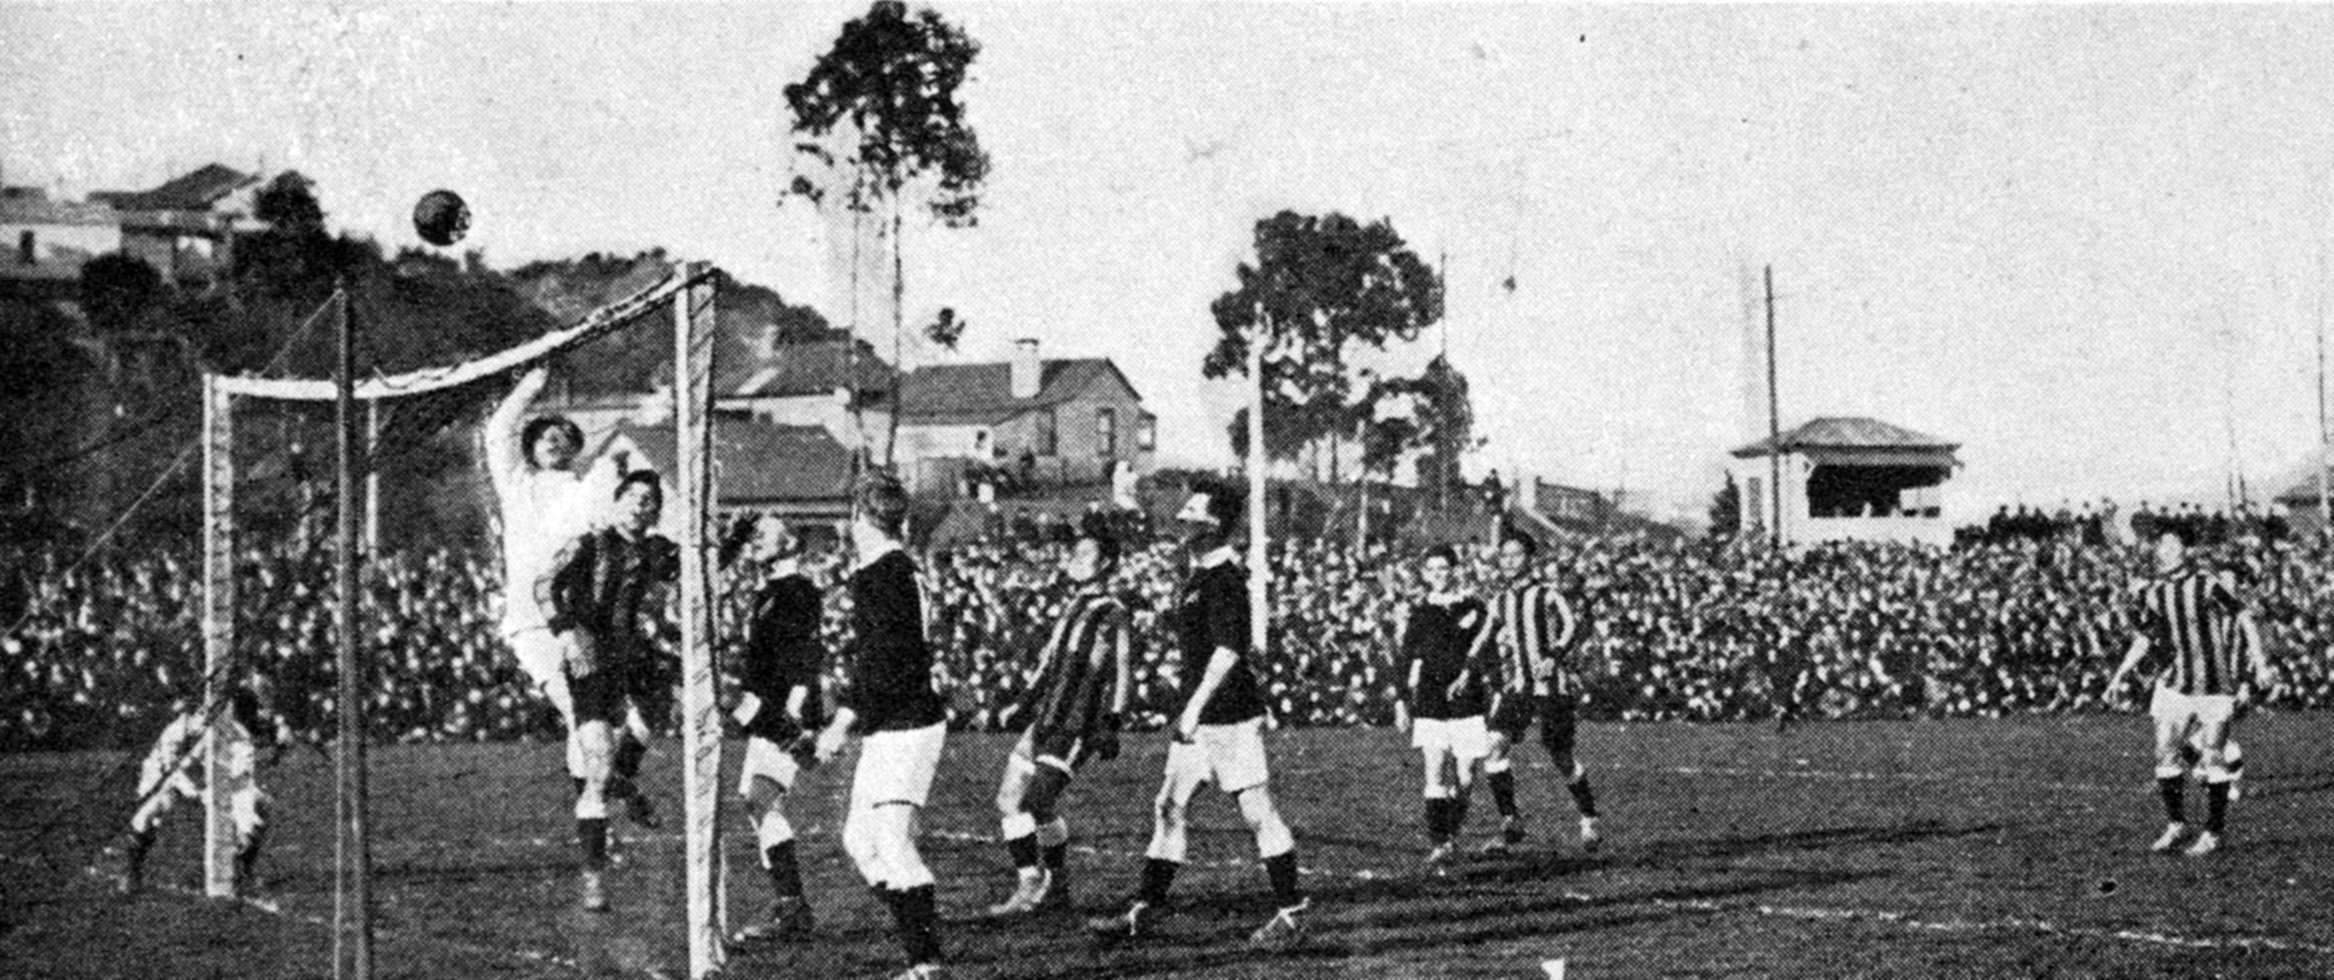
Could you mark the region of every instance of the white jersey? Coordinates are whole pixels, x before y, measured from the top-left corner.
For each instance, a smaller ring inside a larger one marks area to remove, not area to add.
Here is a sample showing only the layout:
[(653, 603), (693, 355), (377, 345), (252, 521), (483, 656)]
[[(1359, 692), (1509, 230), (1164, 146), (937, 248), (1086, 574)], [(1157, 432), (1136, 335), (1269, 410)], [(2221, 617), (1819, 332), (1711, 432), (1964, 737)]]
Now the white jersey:
[(222, 789), (230, 795), (250, 792), (256, 788), (256, 750), (250, 732), (232, 716), (220, 718), (223, 740), (214, 747), (200, 712), (179, 716), (160, 735), (142, 764), (139, 797), (149, 797), (167, 782), (172, 793), (191, 798), (200, 795), (207, 772), (207, 761), (211, 752), (220, 751), (224, 783)]
[(542, 470), (531, 465), (522, 455), (520, 417), (533, 393), (520, 390), (504, 402), (489, 421), (488, 462), (499, 504), (502, 529), (505, 591), (502, 630), (506, 637), (546, 626), (548, 618), (535, 599), (533, 589), (565, 546), (601, 522), (611, 510), (612, 494), (618, 479), (613, 462), (602, 460), (587, 476), (564, 470)]

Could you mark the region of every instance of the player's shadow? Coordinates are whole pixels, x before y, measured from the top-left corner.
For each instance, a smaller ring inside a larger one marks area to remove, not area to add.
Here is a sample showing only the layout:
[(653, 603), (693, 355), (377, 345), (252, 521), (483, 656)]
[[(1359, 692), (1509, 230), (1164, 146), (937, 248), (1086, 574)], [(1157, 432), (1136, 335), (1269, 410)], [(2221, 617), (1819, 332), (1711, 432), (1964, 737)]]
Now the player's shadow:
[[(1283, 956), (1313, 960), (1338, 960), (1397, 952), (1413, 955), (1441, 950), (1478, 951), (1486, 944), (1611, 930), (1696, 916), (1722, 914), (1756, 895), (1835, 886), (1884, 876), (1884, 872), (1802, 870), (1740, 875), (1722, 883), (1622, 891), (1594, 896), (1551, 891), (1536, 894), (1436, 888), (1435, 881), (1381, 879), (1316, 890), (1307, 940)], [(1142, 942), (1095, 947), (964, 949), (961, 964), (1006, 964), (1013, 976), (1046, 979), (1071, 977), (1177, 975), (1263, 965), (1245, 942), (1249, 931), (1270, 913), (1270, 900), (1259, 893), (1183, 900), (1160, 921), (1158, 935)]]
[(2334, 774), (2315, 774), (2310, 776), (2299, 775), (2261, 781), (2262, 785), (2248, 786), (2245, 791), (2247, 799), (2263, 799), (2313, 795), (2334, 791)]
[(1905, 823), (1880, 826), (1850, 826), (1701, 838), (1649, 840), (1604, 858), (1570, 857), (1496, 865), (1456, 872), (1453, 876), (1472, 881), (1514, 878), (1534, 879), (1551, 872), (1594, 868), (1639, 870), (1728, 861), (1754, 855), (1824, 850), (1847, 847), (1900, 845), (1920, 842), (1995, 835), (2004, 828), (1995, 822), (1956, 826), (1928, 819)]

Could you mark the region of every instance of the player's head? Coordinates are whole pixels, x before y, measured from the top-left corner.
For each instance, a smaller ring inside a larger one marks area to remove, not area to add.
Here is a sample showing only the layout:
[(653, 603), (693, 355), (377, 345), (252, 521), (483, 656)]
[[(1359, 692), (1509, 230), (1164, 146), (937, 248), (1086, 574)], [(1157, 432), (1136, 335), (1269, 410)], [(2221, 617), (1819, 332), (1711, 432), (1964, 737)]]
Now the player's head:
[(1498, 551), (1499, 565), (1502, 572), (1508, 576), (1515, 577), (1527, 574), (1537, 553), (1539, 543), (1531, 536), (1517, 529), (1510, 529), (1502, 533)]
[(853, 492), (854, 527), (879, 535), (886, 540), (897, 541), (901, 536), (909, 507), (909, 498), (904, 486), (896, 476), (880, 470), (870, 470), (859, 478)]
[(1191, 544), (1213, 546), (1229, 539), (1238, 525), (1241, 507), (1237, 492), (1227, 482), (1202, 477), (1191, 484), (1189, 497), (1175, 518), (1186, 540)]
[(663, 494), (660, 480), (654, 471), (640, 470), (625, 475), (617, 485), (614, 495), (617, 525), (634, 533), (642, 533), (655, 525), (661, 513)]
[(1431, 590), (1438, 592), (1445, 591), (1450, 587), (1457, 562), (1456, 552), (1448, 545), (1438, 544), (1427, 549), (1420, 558), (1420, 571)]
[(534, 418), (527, 423), (522, 432), (521, 443), (526, 461), (538, 470), (558, 470), (567, 468), (574, 460), (582, 445), (583, 434), (579, 426), (565, 416), (553, 414)]
[(1094, 581), (1108, 576), (1117, 566), (1120, 556), (1120, 546), (1115, 533), (1103, 515), (1089, 513), (1081, 521), (1064, 564), (1065, 573), (1074, 581), (1082, 583)]
[(2186, 536), (2182, 531), (2175, 529), (2167, 529), (2159, 533), (2154, 543), (2154, 557), (2159, 570), (2170, 571), (2179, 568), (2185, 561), (2189, 544)]

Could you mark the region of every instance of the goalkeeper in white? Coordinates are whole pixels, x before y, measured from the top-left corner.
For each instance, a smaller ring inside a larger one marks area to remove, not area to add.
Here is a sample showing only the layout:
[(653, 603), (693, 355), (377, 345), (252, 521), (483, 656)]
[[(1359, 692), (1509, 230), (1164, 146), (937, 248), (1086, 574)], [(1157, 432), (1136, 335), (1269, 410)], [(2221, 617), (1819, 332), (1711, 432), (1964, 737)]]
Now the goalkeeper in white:
[[(574, 736), (574, 705), (564, 668), (568, 643), (548, 628), (549, 614), (532, 593), (532, 584), (547, 576), (562, 548), (605, 522), (610, 498), (628, 466), (622, 458), (609, 458), (581, 474), (574, 467), (583, 442), (579, 425), (556, 413), (521, 421), (547, 382), (547, 371), (539, 367), (528, 371), (490, 415), (486, 432), (486, 453), (500, 509), (506, 585), (502, 632), (520, 666), (558, 712), (566, 732), (566, 764), (580, 794), (585, 773), (580, 745)], [(629, 711), (615, 751), (619, 772), (635, 768), (646, 747), (647, 727), (636, 709)], [(608, 788), (611, 796), (624, 799), (635, 822), (654, 825), (653, 806), (634, 786), (621, 782)]]
[(240, 687), (231, 694), (228, 711), (214, 736), (204, 712), (184, 699), (175, 704), (176, 716), (160, 735), (143, 762), (138, 789), (139, 804), (130, 820), (124, 868), (117, 887), (126, 895), (143, 888), (145, 861), (156, 839), (161, 821), (180, 801), (200, 800), (212, 755), (217, 753), (224, 792), (237, 836), (237, 849), (234, 859), (235, 877), (241, 888), (256, 887), (255, 868), (267, 830), (270, 799), (257, 785), (253, 731), (260, 727), (258, 698)]

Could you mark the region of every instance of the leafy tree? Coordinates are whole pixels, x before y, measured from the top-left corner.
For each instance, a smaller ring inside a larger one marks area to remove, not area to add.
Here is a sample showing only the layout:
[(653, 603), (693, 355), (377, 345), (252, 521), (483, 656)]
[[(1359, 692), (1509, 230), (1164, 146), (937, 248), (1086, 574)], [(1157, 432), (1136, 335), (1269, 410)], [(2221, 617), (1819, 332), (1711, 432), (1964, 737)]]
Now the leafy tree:
[[(928, 8), (912, 12), (899, 0), (877, 0), (864, 16), (846, 23), (831, 49), (819, 58), (804, 79), (785, 88), (793, 133), (811, 138), (797, 142), (795, 153), (839, 176), (824, 182), (798, 172), (789, 190), (817, 205), (834, 197), (855, 215), (889, 213), (893, 266), (893, 363), (900, 368), (905, 339), (902, 240), (904, 204), (919, 195), (934, 218), (947, 227), (971, 226), (991, 163), (968, 122), (957, 94), (981, 48), (965, 32)], [(888, 466), (896, 450), (899, 416), (895, 374), (890, 429), (884, 458)]]
[[(1268, 456), (1290, 460), (1303, 448), (1326, 442), (1332, 462), (1332, 481), (1341, 442), (1364, 439), (1378, 420), (1380, 403), (1403, 390), (1354, 361), (1362, 349), (1382, 349), (1391, 341), (1410, 341), (1442, 316), (1443, 288), (1439, 275), (1414, 254), (1387, 220), (1363, 224), (1339, 213), (1314, 216), (1285, 211), (1257, 222), (1254, 233), (1255, 261), (1238, 266), (1239, 287), (1218, 297), (1210, 308), (1222, 336), (1202, 364), (1206, 378), (1245, 375), (1250, 338), (1262, 336)], [(1234, 437), (1234, 449), (1245, 454), (1245, 439)]]
[(84, 314), (99, 334), (116, 334), (135, 330), (148, 313), (169, 299), (169, 291), (160, 274), (152, 265), (119, 252), (112, 252), (90, 259), (81, 269), (80, 299)]
[(1725, 483), (1714, 495), (1708, 510), (1711, 537), (1723, 539), (1732, 537), (1740, 530), (1742, 501), (1739, 487), (1729, 471), (1725, 476)]
[(1449, 491), (1465, 486), (1462, 462), (1464, 454), (1481, 446), (1473, 433), (1473, 412), (1468, 379), (1442, 354), (1428, 363), (1420, 377), (1402, 382), (1404, 392), (1413, 396), (1413, 417), (1418, 431), (1412, 445), (1420, 451), (1415, 464), (1419, 487), (1432, 490), (1438, 506), (1447, 505)]
[(926, 339), (938, 346), (952, 351), (956, 350), (964, 332), (969, 325), (967, 321), (958, 318), (953, 308), (943, 307), (938, 312), (934, 320), (925, 326), (923, 331)]

